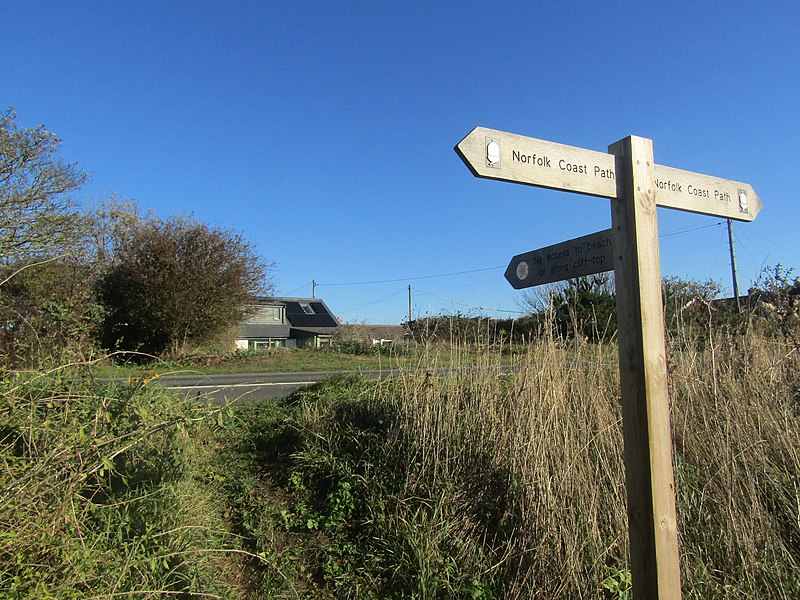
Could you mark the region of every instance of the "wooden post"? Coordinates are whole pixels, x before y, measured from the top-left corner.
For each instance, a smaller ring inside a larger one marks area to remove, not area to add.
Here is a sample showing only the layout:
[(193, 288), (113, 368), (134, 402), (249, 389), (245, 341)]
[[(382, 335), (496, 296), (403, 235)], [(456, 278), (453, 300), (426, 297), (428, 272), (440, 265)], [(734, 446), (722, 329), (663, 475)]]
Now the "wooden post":
[(411, 323), (413, 319), (412, 302), (412, 287), (410, 283), (408, 286), (408, 322), (410, 327)]
[(679, 599), (681, 594), (672, 450), (658, 237), (652, 140), (631, 136), (610, 145), (608, 151), (616, 156), (617, 199), (612, 199), (612, 231), (619, 340), (620, 379), (623, 416), (624, 448), (633, 595), (636, 600)]
[(727, 224), (729, 244), (731, 267), (733, 287), (733, 290), (737, 312), (741, 310), (740, 292), (739, 292), (734, 243), (733, 228), (731, 219), (727, 219)]

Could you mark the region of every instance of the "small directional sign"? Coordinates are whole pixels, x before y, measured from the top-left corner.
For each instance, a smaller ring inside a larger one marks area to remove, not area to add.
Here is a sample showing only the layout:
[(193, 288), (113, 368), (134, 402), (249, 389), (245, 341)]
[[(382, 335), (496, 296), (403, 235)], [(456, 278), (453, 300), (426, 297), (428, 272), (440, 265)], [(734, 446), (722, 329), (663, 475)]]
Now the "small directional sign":
[(611, 198), (616, 197), (615, 160), (613, 155), (485, 128), (477, 127), (456, 146), (456, 151), (475, 176)]
[(596, 274), (614, 269), (610, 228), (609, 229), (518, 255), (513, 257), (505, 272), (505, 277), (515, 289), (522, 289), (572, 278)]
[[(479, 177), (610, 198), (617, 198), (616, 169), (614, 155), (476, 126), (456, 147), (456, 151), (475, 176)], [(761, 202), (751, 185), (659, 165), (655, 165), (655, 203), (659, 206), (744, 221), (752, 221), (761, 209)]]
[(752, 221), (761, 209), (762, 205), (760, 199), (750, 185), (659, 165), (655, 165), (655, 203), (659, 206), (722, 217), (737, 220)]

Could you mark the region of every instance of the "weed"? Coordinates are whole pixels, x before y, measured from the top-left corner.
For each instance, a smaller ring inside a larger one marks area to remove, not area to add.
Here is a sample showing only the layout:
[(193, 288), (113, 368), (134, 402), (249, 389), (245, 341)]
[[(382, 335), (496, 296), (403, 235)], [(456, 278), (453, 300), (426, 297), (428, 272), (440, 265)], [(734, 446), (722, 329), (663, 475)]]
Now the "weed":
[[(474, 345), (421, 346), (410, 367), (392, 380), (341, 378), (306, 388), (282, 400), (236, 406), (229, 414), (175, 398), (139, 377), (126, 385), (98, 386), (79, 369), (57, 368), (48, 373), (3, 373), (0, 413), (0, 584), (14, 597), (102, 597), (158, 593), (253, 598), (626, 598), (631, 594), (616, 347), (554, 336), (529, 343), (525, 356), (510, 355), (487, 335)], [(670, 339), (669, 364), (683, 591), (686, 598), (800, 598), (800, 493), (799, 356), (792, 336), (782, 335), (790, 320), (760, 329), (756, 318), (740, 337), (704, 328), (702, 336), (677, 335)]]
[(236, 540), (227, 535), (212, 494), (193, 478), (192, 461), (202, 456), (201, 440), (210, 411), (200, 405), (183, 402), (139, 381), (125, 386), (97, 386), (80, 369), (58, 368), (48, 372), (4, 373), (0, 387), (3, 400), (0, 412), (0, 587), (12, 598), (78, 598), (136, 594), (144, 590), (174, 594), (206, 591), (223, 597), (232, 595), (221, 581), (232, 579), (227, 565), (237, 561), (220, 562), (219, 557), (236, 555)]
[(621, 569), (615, 566), (611, 565), (606, 567), (608, 575), (602, 582), (602, 587), (607, 593), (607, 597), (617, 600), (627, 600), (631, 597), (632, 583), (630, 570), (626, 568)]

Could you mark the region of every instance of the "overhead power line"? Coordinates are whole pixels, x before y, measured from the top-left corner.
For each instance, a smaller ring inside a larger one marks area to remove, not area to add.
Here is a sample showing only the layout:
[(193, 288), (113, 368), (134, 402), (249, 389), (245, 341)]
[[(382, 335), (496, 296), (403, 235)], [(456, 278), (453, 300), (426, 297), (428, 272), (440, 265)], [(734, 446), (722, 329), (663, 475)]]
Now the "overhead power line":
[(470, 304), (447, 298), (423, 291), (418, 291), (418, 293), (433, 297), (446, 302), (457, 305), (475, 309), (485, 311), (507, 313), (523, 315), (528, 314), (523, 311), (518, 311), (495, 308), (485, 307)]
[(325, 283), (318, 282), (316, 286), (346, 286), (365, 285), (389, 283), (405, 282), (460, 275), (487, 271), (499, 269), (505, 269), (506, 265), (492, 267), (440, 274), (402, 278), (398, 278), (383, 280), (379, 280), (355, 282)]
[(770, 244), (783, 251), (797, 258), (800, 258), (796, 251), (791, 250), (783, 246), (776, 243), (773, 239), (769, 238), (757, 231), (748, 231), (746, 235), (754, 234), (761, 238)]
[(449, 292), (466, 288), (472, 287), (483, 284), (492, 282), (503, 281), (504, 279), (496, 276), (489, 279), (482, 279), (481, 281), (473, 282), (443, 289), (436, 290), (437, 293)]
[(658, 237), (663, 238), (686, 233), (712, 227), (721, 226), (724, 222), (720, 221), (715, 223), (694, 227), (681, 230), (661, 235)]
[[(507, 268), (507, 264), (492, 267), (429, 275), (406, 277), (401, 277), (389, 279), (346, 282), (316, 282), (316, 286), (325, 286), (329, 287), (340, 286), (354, 286), (417, 281), (422, 280), (454, 276), (503, 269)], [(686, 233), (711, 227), (720, 226), (724, 222), (718, 222), (713, 224), (685, 229), (661, 235), (662, 238)]]
[[(428, 275), (387, 279), (346, 282), (311, 282), (284, 294), (289, 295), (313, 285), (318, 286), (334, 287), (370, 285), (415, 281), (447, 277), (504, 269), (508, 266), (506, 264), (497, 266), (453, 272)], [(660, 235), (659, 237), (664, 238), (722, 225), (722, 221), (714, 223), (680, 230)], [(509, 311), (476, 306), (444, 298), (425, 292), (420, 292), (446, 301), (476, 309), (523, 314), (519, 311)], [(385, 297), (368, 303), (357, 308), (384, 301)]]
[(350, 312), (364, 308), (369, 306), (387, 301), (397, 296), (406, 292), (406, 288), (393, 292), (387, 295), (377, 299), (367, 302), (363, 304), (351, 307), (346, 308), (338, 311), (340, 313), (345, 313)]
[(312, 283), (310, 282), (303, 285), (288, 292), (283, 293), (282, 296), (288, 297), (295, 293), (312, 285)]

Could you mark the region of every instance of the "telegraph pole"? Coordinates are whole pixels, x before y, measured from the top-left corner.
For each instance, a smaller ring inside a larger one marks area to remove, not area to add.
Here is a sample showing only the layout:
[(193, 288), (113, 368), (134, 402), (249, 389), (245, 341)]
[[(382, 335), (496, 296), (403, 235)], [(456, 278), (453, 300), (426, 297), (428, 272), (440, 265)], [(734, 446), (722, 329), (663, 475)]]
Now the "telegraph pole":
[(735, 299), (737, 311), (741, 310), (736, 263), (735, 259), (734, 238), (733, 233), (732, 220), (728, 217), (727, 223), (729, 243), (731, 266), (733, 286), (733, 291)]
[(316, 299), (316, 288), (317, 284), (315, 280), (312, 280), (312, 299)]
[(408, 286), (408, 323), (410, 324), (413, 318), (412, 301), (412, 287), (410, 283)]

